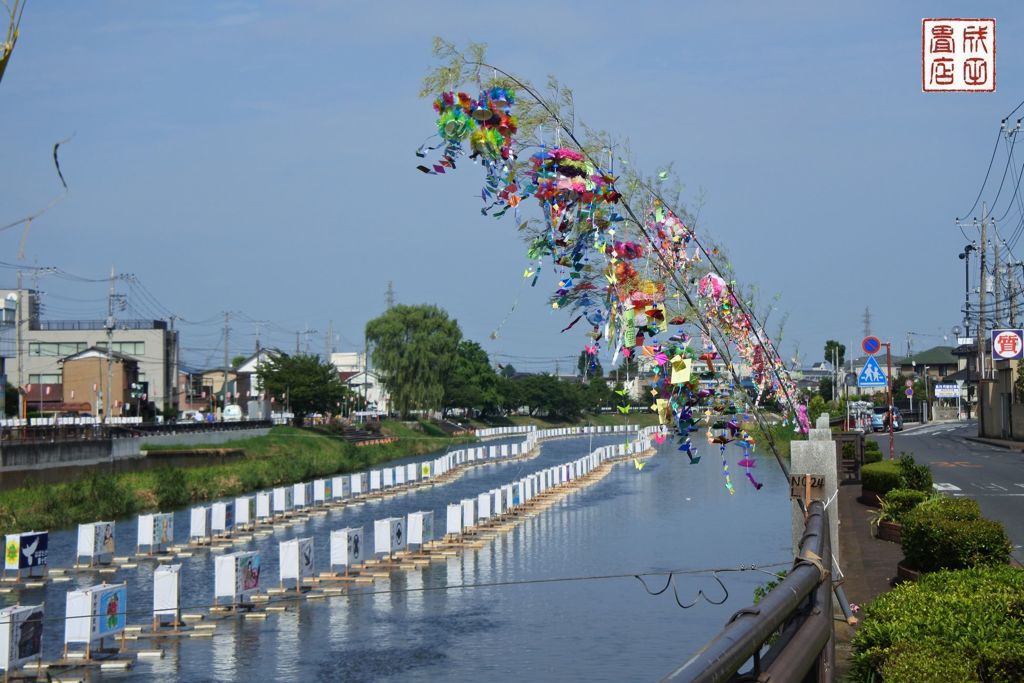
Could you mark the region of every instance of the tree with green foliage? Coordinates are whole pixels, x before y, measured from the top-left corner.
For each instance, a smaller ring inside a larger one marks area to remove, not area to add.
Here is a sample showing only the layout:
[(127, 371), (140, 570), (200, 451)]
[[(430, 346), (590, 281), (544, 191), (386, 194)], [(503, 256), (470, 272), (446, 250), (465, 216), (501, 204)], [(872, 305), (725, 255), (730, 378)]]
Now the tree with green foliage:
[(833, 381), (832, 377), (824, 377), (820, 379), (818, 389), (818, 394), (824, 401), (831, 401), (833, 393)]
[(589, 354), (584, 350), (580, 352), (577, 362), (577, 367), (580, 376), (589, 379), (596, 377), (601, 377), (603, 374), (603, 369), (597, 356)]
[(617, 396), (614, 392), (613, 388), (608, 382), (607, 378), (599, 376), (593, 378), (588, 384), (583, 392), (584, 408), (589, 411), (595, 413), (600, 413), (602, 409), (611, 408), (616, 405)]
[(313, 413), (334, 414), (345, 395), (345, 387), (339, 378), (335, 367), (331, 363), (322, 362), (318, 356), (302, 354), (293, 356), (282, 353), (270, 357), (260, 365), (258, 376), (263, 387), (282, 404), (287, 404), (294, 415), (294, 424), (301, 427), (306, 416)]
[[(835, 340), (826, 340), (824, 348), (824, 359), (831, 364), (835, 363), (839, 369), (844, 365), (845, 357), (845, 345)], [(837, 352), (838, 360), (834, 357)]]
[(231, 360), (231, 368), (238, 368), (249, 358), (244, 355), (234, 355)]
[(521, 403), (527, 407), (531, 416), (544, 415), (550, 418), (563, 418), (570, 420), (578, 418), (584, 406), (584, 395), (581, 386), (573, 382), (565, 381), (549, 374), (537, 374), (527, 376), (515, 381), (521, 391)]
[(515, 376), (517, 371), (512, 364), (506, 364), (500, 367), (500, 372), (501, 376), (507, 378), (511, 378)]
[(457, 322), (449, 318), (445, 311), (434, 305), (409, 305), (397, 304), (366, 324), (366, 339), (372, 350), (373, 365), (391, 398), (392, 405), (405, 417), (413, 410), (438, 410), (442, 408), (445, 391), (445, 382), (457, 361), (457, 351), (462, 335)]
[(497, 386), (498, 402), (498, 407), (507, 414), (514, 413), (525, 404), (522, 391), (518, 381), (504, 375), (499, 378)]
[(444, 401), (443, 406), (445, 413), (453, 409), (461, 409), (471, 412), (475, 410), (483, 412), (498, 405), (499, 401), (497, 383), (498, 378), (491, 366), (488, 355), (478, 343), (464, 339), (457, 347), (455, 363), (444, 384)]

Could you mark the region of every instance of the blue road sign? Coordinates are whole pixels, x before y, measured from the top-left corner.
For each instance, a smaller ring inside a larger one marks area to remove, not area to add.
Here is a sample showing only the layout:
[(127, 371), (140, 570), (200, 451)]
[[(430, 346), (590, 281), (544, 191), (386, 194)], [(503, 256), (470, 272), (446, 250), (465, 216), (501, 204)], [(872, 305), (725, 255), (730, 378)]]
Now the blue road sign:
[(880, 340), (874, 336), (868, 336), (863, 339), (862, 344), (862, 348), (866, 354), (873, 355), (879, 351), (881, 346)]
[(885, 374), (881, 369), (873, 356), (869, 356), (865, 365), (858, 377), (858, 386), (863, 388), (882, 387), (887, 387), (887, 378)]

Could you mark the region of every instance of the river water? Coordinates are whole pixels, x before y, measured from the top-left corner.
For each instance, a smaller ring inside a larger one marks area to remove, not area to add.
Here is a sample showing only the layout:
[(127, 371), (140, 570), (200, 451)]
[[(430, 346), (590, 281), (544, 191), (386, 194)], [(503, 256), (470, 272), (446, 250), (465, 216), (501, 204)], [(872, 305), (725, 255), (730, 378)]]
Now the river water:
[[(297, 602), (264, 620), (221, 620), (212, 638), (151, 641), (164, 649), (165, 657), (121, 673), (82, 669), (72, 674), (89, 680), (220, 681), (232, 680), (373, 681), (587, 680), (616, 681), (657, 679), (678, 665), (721, 629), (730, 615), (751, 602), (753, 588), (770, 578), (760, 571), (720, 573), (729, 597), (719, 606), (702, 599), (689, 609), (679, 608), (670, 590), (651, 597), (635, 577), (528, 583), (539, 580), (786, 563), (791, 559), (788, 485), (772, 458), (763, 456), (756, 473), (764, 488), (756, 492), (733, 463), (743, 457), (737, 447), (728, 452), (737, 494), (730, 496), (724, 485), (721, 463), (706, 446), (703, 461), (693, 466), (667, 442), (640, 472), (630, 463), (616, 466), (605, 479), (570, 496), (483, 547), (417, 571), (400, 572), (346, 596)], [(446, 505), (622, 439), (614, 437), (581, 437), (543, 443), (541, 454), (532, 460), (474, 467), (452, 483), (333, 511), (239, 547), (261, 550), (263, 586), (277, 584), (279, 541), (312, 535), (318, 570), (328, 569), (330, 529), (361, 526), (370, 534), (374, 520), (418, 510), (434, 510), (436, 534), (443, 534)], [(64, 592), (100, 582), (95, 575), (78, 575), (71, 581), (20, 593), (20, 604), (46, 603), (43, 659), (57, 659), (63, 643)], [(182, 611), (211, 604), (213, 592), (213, 555), (203, 552), (182, 560)], [(122, 569), (111, 581), (128, 581), (129, 625), (150, 622), (154, 562), (142, 561), (137, 569)], [(680, 601), (687, 605), (702, 591), (716, 603), (726, 595), (710, 573), (677, 575), (675, 582)], [(76, 532), (62, 531), (50, 535), (50, 566), (71, 565)], [(117, 555), (131, 554), (136, 544), (135, 520), (123, 520), (116, 525)], [(188, 540), (188, 513), (176, 514), (175, 542)], [(648, 578), (652, 592), (665, 586), (665, 577)], [(470, 588), (457, 586), (499, 582), (508, 585)]]

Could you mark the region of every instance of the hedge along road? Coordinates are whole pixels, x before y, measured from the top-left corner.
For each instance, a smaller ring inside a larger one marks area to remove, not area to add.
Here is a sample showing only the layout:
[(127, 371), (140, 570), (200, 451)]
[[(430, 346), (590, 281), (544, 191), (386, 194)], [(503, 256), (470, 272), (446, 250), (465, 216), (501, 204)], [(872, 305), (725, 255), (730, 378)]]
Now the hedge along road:
[[(399, 572), (389, 581), (376, 582), (365, 594), (300, 603), (262, 622), (222, 621), (211, 639), (167, 642), (165, 659), (138, 664), (127, 678), (143, 680), (240, 680), (253, 675), (278, 680), (467, 680), (515, 675), (532, 681), (556, 678), (610, 680), (655, 679), (665, 674), (707, 641), (768, 577), (758, 571), (722, 574), (730, 598), (718, 607), (700, 599), (692, 609), (679, 609), (669, 592), (653, 598), (632, 578), (443, 591), (444, 586), (657, 570), (764, 565), (791, 561), (788, 486), (774, 463), (765, 459), (758, 473), (765, 485), (760, 492), (741, 485), (731, 497), (723, 485), (721, 467), (711, 455), (694, 467), (667, 442), (640, 472), (630, 464), (616, 466), (603, 480), (567, 498), (482, 547), (419, 571)], [(329, 530), (349, 526), (371, 527), (373, 520), (417, 510), (434, 510), (436, 533), (442, 532), (445, 505), (560, 462), (566, 462), (619, 438), (594, 437), (545, 442), (537, 459), (475, 467), (450, 484), (331, 512), (242, 546), (262, 551), (267, 586), (276, 584), (279, 541), (311, 535), (315, 540), (317, 568), (326, 569)], [(183, 607), (211, 603), (213, 559), (204, 552), (183, 560)], [(152, 603), (152, 563), (118, 573), (129, 582), (128, 609), (147, 611)], [(47, 601), (47, 617), (63, 616), (63, 592), (75, 585), (89, 585), (94, 579), (80, 576), (75, 581), (21, 594), (23, 605)], [(690, 602), (701, 589), (714, 601), (722, 598), (721, 588), (708, 573), (677, 577), (680, 600)], [(44, 654), (50, 659), (60, 647), (64, 623), (50, 620), (46, 627)], [(119, 554), (134, 546), (134, 521), (117, 525)], [(51, 538), (51, 549), (73, 548), (73, 532), (56, 532)], [(187, 535), (187, 523), (179, 513), (176, 537)], [(652, 591), (662, 588), (664, 577), (649, 579)], [(87, 675), (99, 681), (115, 675), (95, 672)], [(132, 616), (128, 623), (148, 622), (144, 616)], [(730, 462), (739, 458), (739, 449), (730, 449)], [(57, 556), (54, 565), (67, 565), (67, 559)], [(424, 592), (387, 592), (427, 588)]]
[[(1017, 562), (1024, 564), (1024, 453), (969, 440), (964, 437), (977, 436), (977, 422), (972, 420), (959, 423), (937, 423), (896, 433), (895, 448), (897, 456), (902, 452), (912, 454), (916, 461), (930, 466), (936, 488), (951, 495), (966, 496), (977, 500), (984, 516), (1002, 523), (1013, 546), (1012, 555)], [(887, 440), (889, 435), (885, 434), (874, 438)]]

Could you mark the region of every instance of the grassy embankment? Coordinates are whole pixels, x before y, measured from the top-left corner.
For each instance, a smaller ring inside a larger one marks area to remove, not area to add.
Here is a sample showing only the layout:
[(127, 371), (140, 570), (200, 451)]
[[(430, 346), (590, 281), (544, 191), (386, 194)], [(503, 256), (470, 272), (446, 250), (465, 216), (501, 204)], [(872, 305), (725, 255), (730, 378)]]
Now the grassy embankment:
[[(357, 448), (341, 439), (312, 431), (285, 426), (274, 427), (267, 436), (242, 439), (209, 447), (245, 450), (245, 456), (227, 463), (183, 468), (161, 468), (138, 472), (112, 474), (93, 471), (72, 482), (56, 484), (32, 484), (0, 493), (0, 534), (31, 530), (54, 530), (101, 519), (120, 519), (142, 512), (159, 510), (168, 511), (195, 503), (340, 473), (353, 472), (398, 458), (431, 452), (472, 440), (448, 438), (432, 427), (423, 433), (400, 423), (384, 423), (385, 435), (400, 437), (396, 442)], [(204, 446), (190, 446), (194, 450), (202, 450)]]

